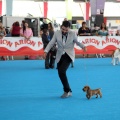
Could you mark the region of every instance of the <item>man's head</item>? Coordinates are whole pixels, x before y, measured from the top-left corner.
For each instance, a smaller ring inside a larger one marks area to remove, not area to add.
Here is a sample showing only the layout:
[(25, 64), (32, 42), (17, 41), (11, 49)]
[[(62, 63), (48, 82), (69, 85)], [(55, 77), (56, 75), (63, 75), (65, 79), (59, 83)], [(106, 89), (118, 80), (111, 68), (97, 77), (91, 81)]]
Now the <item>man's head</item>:
[(65, 35), (67, 34), (70, 28), (70, 24), (69, 21), (63, 21), (61, 28), (62, 34)]
[(64, 18), (64, 21), (68, 21), (67, 18)]

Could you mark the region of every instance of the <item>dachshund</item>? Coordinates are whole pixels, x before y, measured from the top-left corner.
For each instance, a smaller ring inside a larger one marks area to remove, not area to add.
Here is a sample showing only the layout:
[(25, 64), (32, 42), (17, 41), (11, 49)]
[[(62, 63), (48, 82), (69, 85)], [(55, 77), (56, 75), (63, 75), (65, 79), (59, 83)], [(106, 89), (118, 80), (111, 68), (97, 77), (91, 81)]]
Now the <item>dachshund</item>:
[(99, 94), (100, 98), (102, 97), (102, 92), (101, 94), (100, 88), (93, 90), (91, 90), (89, 86), (84, 86), (84, 88), (82, 90), (87, 93), (86, 94), (87, 99), (90, 99), (93, 95), (97, 95), (96, 96), (97, 99)]

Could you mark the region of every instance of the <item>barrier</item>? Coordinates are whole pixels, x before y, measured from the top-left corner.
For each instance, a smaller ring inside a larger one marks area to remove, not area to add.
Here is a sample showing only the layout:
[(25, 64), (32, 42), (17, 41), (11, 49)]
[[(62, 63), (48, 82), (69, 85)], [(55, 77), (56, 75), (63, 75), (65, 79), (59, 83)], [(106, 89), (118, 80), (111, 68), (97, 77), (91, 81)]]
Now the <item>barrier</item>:
[[(30, 40), (26, 40), (22, 37), (5, 37), (4, 39), (0, 39), (0, 56), (12, 56), (29, 55), (42, 55), (43, 53), (43, 44), (41, 38), (36, 37), (32, 37)], [(87, 48), (87, 52), (84, 52), (80, 47), (75, 44), (74, 50), (75, 48), (75, 54), (98, 54), (100, 53), (109, 54), (114, 50), (119, 47), (120, 47), (120, 37), (118, 36), (101, 37), (90, 36), (87, 36), (83, 37), (78, 37), (78, 41), (83, 43)]]
[(10, 55), (14, 56), (27, 55), (39, 55), (43, 54), (43, 44), (41, 38), (36, 37), (32, 37), (30, 40), (26, 40), (22, 37), (5, 37), (4, 39), (0, 40), (0, 55), (2, 55), (7, 56), (5, 55), (12, 56)]

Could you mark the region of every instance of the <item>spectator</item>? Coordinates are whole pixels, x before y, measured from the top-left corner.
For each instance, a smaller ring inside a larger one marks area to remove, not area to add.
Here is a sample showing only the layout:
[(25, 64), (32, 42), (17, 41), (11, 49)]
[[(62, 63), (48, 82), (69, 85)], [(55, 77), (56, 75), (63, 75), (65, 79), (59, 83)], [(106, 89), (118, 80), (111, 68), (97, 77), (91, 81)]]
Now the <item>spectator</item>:
[[(23, 22), (23, 24), (21, 25), (23, 25), (20, 31), (20, 36), (24, 37), (25, 39), (29, 40), (33, 35), (32, 29), (30, 28), (29, 27), (27, 22)], [(30, 58), (27, 56), (25, 56), (25, 60), (28, 60)]]
[[(56, 55), (56, 46), (54, 45), (48, 53), (45, 59), (45, 69), (53, 68), (51, 69), (55, 68), (54, 67)], [(43, 30), (42, 39), (44, 46), (43, 48), (45, 49), (48, 44), (52, 38), (53, 37), (49, 35), (49, 31), (46, 29)]]
[[(5, 28), (4, 28), (2, 23), (0, 21), (0, 39), (4, 39), (2, 38), (6, 36), (6, 33)], [(2, 55), (1, 60), (6, 60), (4, 56), (3, 57)]]
[[(91, 35), (94, 36), (98, 36), (99, 27), (95, 24), (93, 30), (92, 28)], [(98, 59), (98, 54), (97, 53), (95, 54)]]
[[(82, 27), (79, 28), (78, 32), (78, 36), (90, 36), (91, 34), (91, 33), (90, 29), (86, 26), (86, 22), (82, 22)], [(85, 57), (85, 55), (82, 56)], [(88, 53), (87, 56), (88, 58)]]
[[(99, 31), (98, 32), (98, 36), (102, 36), (100, 37), (104, 36), (108, 36), (109, 35), (108, 32), (107, 28), (105, 23), (102, 23)], [(101, 57), (105, 57), (105, 55), (104, 54), (100, 54)]]
[(14, 22), (16, 23), (13, 23), (11, 30), (10, 30), (12, 38), (13, 37), (19, 37), (20, 35), (20, 30), (21, 28), (18, 21)]
[(86, 26), (86, 22), (82, 22), (82, 27), (79, 28), (78, 33), (79, 36), (90, 36), (91, 34), (90, 29)]
[(98, 34), (99, 28), (95, 23), (94, 28), (95, 29), (91, 30), (91, 35), (93, 36), (97, 36)]
[(116, 35), (116, 36), (120, 36), (120, 30), (117, 30)]
[(108, 32), (107, 28), (105, 24), (106, 23), (102, 23), (99, 31), (98, 32), (98, 36), (108, 36), (109, 35)]
[(120, 36), (120, 27), (119, 25), (116, 33), (116, 36)]

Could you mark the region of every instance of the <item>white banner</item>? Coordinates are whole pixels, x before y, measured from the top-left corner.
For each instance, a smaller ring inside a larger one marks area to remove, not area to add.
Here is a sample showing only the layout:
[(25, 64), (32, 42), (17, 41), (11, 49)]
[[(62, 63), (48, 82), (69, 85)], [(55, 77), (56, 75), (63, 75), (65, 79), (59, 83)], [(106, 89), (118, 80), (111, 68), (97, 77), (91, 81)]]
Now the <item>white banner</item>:
[[(99, 37), (93, 36), (84, 36), (86, 37), (80, 36), (82, 37), (78, 37), (78, 41), (81, 42), (86, 46), (93, 46), (98, 49), (103, 49), (108, 46), (111, 45), (117, 47), (115, 48), (120, 48), (120, 36), (109, 36), (107, 37), (103, 36), (105, 37), (97, 36)], [(75, 45), (76, 50), (77, 49), (81, 49), (79, 46)]]
[(31, 48), (31, 49), (36, 51), (39, 50), (43, 48), (43, 46), (41, 38), (35, 37), (33, 37), (29, 40), (27, 40), (22, 37), (5, 37), (2, 39), (0, 39), (0, 47), (3, 47), (11, 51), (16, 51), (23, 47), (27, 47)]
[[(5, 37), (2, 39), (0, 39), (0, 47), (6, 48), (7, 49), (11, 51), (16, 51), (23, 47), (28, 47), (35, 51), (43, 49), (43, 44), (41, 38), (36, 37), (32, 37), (30, 40), (26, 40), (22, 37)], [(86, 46), (93, 46), (98, 49), (103, 49), (108, 46), (111, 45), (116, 47), (117, 48), (119, 47), (120, 49), (120, 37), (118, 36), (101, 37), (89, 36), (84, 36), (86, 37), (81, 36), (81, 38), (79, 35), (78, 40), (78, 41), (83, 43)], [(81, 50), (81, 48), (79, 46), (75, 45), (75, 47), (76, 49)]]

